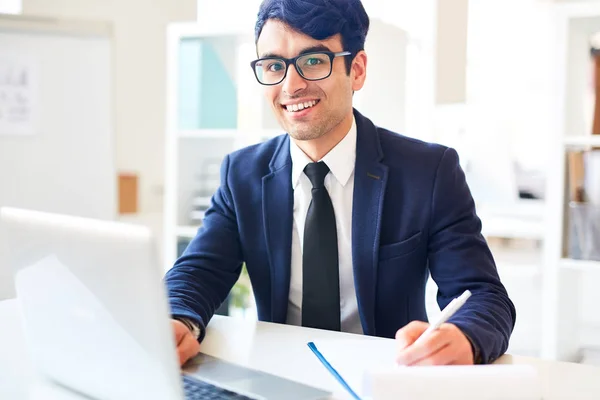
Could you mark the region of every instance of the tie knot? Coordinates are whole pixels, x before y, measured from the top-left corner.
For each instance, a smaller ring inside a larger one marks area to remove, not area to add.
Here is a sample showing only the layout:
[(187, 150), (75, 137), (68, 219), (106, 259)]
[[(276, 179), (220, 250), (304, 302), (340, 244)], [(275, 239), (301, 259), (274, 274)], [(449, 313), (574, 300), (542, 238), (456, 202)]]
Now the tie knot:
[(315, 162), (307, 164), (304, 170), (304, 172), (312, 183), (313, 188), (319, 188), (324, 186), (324, 181), (325, 177), (329, 171), (328, 166), (322, 161), (317, 163)]

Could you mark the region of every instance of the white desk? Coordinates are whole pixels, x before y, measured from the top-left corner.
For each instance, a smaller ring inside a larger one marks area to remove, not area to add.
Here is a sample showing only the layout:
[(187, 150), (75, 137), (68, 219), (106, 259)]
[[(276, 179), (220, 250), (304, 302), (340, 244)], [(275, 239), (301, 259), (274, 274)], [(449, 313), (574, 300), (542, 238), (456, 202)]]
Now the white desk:
[[(206, 338), (202, 344), (202, 351), (207, 354), (219, 357), (232, 362), (302, 382), (334, 392), (340, 392), (339, 386), (306, 347), (307, 342), (313, 340), (337, 338), (348, 338), (366, 340), (383, 340), (348, 334), (323, 331), (283, 325), (260, 322), (249, 322), (237, 319), (215, 316), (209, 325)], [(34, 381), (34, 375), (28, 360), (23, 334), (22, 323), (15, 300), (0, 301), (0, 399), (25, 400)], [(543, 378), (544, 400), (555, 400), (600, 399), (600, 368), (570, 363), (554, 362), (531, 358), (505, 355), (497, 362), (507, 364), (531, 364), (538, 368)], [(50, 395), (43, 398), (50, 399)]]

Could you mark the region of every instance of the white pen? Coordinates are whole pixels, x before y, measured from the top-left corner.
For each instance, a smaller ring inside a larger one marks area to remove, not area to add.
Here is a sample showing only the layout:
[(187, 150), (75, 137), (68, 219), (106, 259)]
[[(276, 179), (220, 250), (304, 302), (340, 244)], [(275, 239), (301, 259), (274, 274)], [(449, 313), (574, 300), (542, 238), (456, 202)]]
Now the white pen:
[(471, 293), (468, 289), (463, 294), (457, 298), (453, 299), (443, 310), (436, 321), (429, 326), (413, 344), (417, 344), (423, 340), (444, 323), (458, 310), (464, 305), (467, 300), (471, 295)]

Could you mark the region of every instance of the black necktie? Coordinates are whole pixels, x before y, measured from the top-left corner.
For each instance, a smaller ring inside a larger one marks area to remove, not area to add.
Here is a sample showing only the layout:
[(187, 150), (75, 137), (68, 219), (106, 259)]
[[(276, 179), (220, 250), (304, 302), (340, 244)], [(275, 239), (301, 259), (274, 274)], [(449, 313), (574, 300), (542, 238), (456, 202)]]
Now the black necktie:
[(340, 305), (339, 282), (338, 248), (335, 215), (332, 203), (324, 184), (324, 178), (330, 170), (324, 162), (307, 164), (304, 171), (312, 184), (312, 199), (306, 218), (304, 232), (303, 259), (303, 289), (302, 312), (302, 326), (340, 331)]

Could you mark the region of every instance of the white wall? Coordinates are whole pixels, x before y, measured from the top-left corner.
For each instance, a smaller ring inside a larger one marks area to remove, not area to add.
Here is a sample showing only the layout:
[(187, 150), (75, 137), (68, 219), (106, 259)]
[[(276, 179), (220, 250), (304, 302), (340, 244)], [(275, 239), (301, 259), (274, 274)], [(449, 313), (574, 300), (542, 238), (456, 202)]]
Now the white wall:
[(162, 197), (164, 174), (165, 98), (166, 65), (165, 34), (166, 23), (173, 21), (191, 21), (196, 19), (196, 0), (51, 0), (23, 0), (23, 13), (27, 15), (40, 15), (62, 18), (104, 20), (114, 23), (115, 40), (114, 45), (114, 70), (116, 158), (117, 170), (137, 172), (140, 177), (140, 212), (145, 215), (162, 213)]
[[(69, 24), (53, 25), (49, 22), (35, 24), (20, 18), (2, 18), (0, 37), (0, 52), (9, 63), (3, 65), (4, 74), (23, 77), (22, 89), (32, 107), (28, 125), (23, 126), (30, 134), (12, 135), (10, 126), (3, 125), (8, 135), (0, 135), (0, 206), (9, 206), (111, 220), (116, 214), (114, 155), (114, 140), (110, 105), (113, 92), (111, 82), (111, 43), (107, 36), (111, 32), (107, 24), (87, 25), (88, 30), (75, 29), (69, 34)], [(35, 31), (41, 27), (48, 29), (40, 34)], [(11, 63), (19, 73), (11, 74)]]
[[(500, 1), (470, 0), (469, 15), (467, 96), (469, 107), (473, 109), (471, 116), (479, 116), (470, 121), (471, 136), (489, 136), (489, 142), (502, 141), (508, 145), (508, 153), (501, 156), (512, 156), (529, 169), (545, 169), (551, 147), (547, 132), (551, 129), (551, 119), (547, 116), (552, 104), (552, 40), (554, 29), (552, 23), (552, 4), (538, 0), (504, 0)], [(508, 21), (511, 29), (506, 29)], [(493, 150), (488, 155), (494, 157)]]
[(464, 103), (466, 99), (466, 68), (468, 4), (469, 0), (455, 0), (451, 2), (443, 0), (438, 0), (436, 24), (437, 28), (436, 33), (436, 104), (443, 104)]
[(373, 121), (378, 126), (411, 136), (415, 132), (406, 132), (407, 96), (406, 90), (407, 74), (407, 47), (408, 43), (406, 31), (377, 19), (371, 19), (370, 30), (365, 45), (365, 51), (367, 55), (367, 76), (364, 87), (354, 95), (353, 104), (358, 110)]
[[(376, 19), (381, 23), (389, 24), (404, 31), (407, 45), (406, 49), (405, 82), (405, 97), (404, 101), (405, 109), (404, 122), (405, 128), (402, 133), (425, 140), (434, 140), (434, 121), (432, 117), (435, 108), (436, 76), (436, 17), (438, 0), (397, 0), (393, 1), (383, 0), (362, 0), (365, 9), (372, 21)], [(381, 108), (387, 107), (382, 103)], [(382, 44), (383, 48), (387, 44)]]
[(48, 16), (60, 18), (101, 20), (112, 22), (114, 29), (114, 123), (116, 143), (116, 170), (137, 173), (139, 177), (139, 214), (120, 217), (122, 221), (144, 224), (152, 229), (157, 238), (158, 252), (161, 260), (163, 250), (161, 245), (163, 214), (166, 94), (166, 26), (169, 22), (192, 21), (196, 20), (196, 0), (23, 0), (23, 14)]
[(256, 17), (262, 0), (197, 0), (197, 20), (199, 24), (207, 29), (218, 31), (224, 29), (229, 29), (232, 27), (242, 30), (253, 30), (256, 21)]

